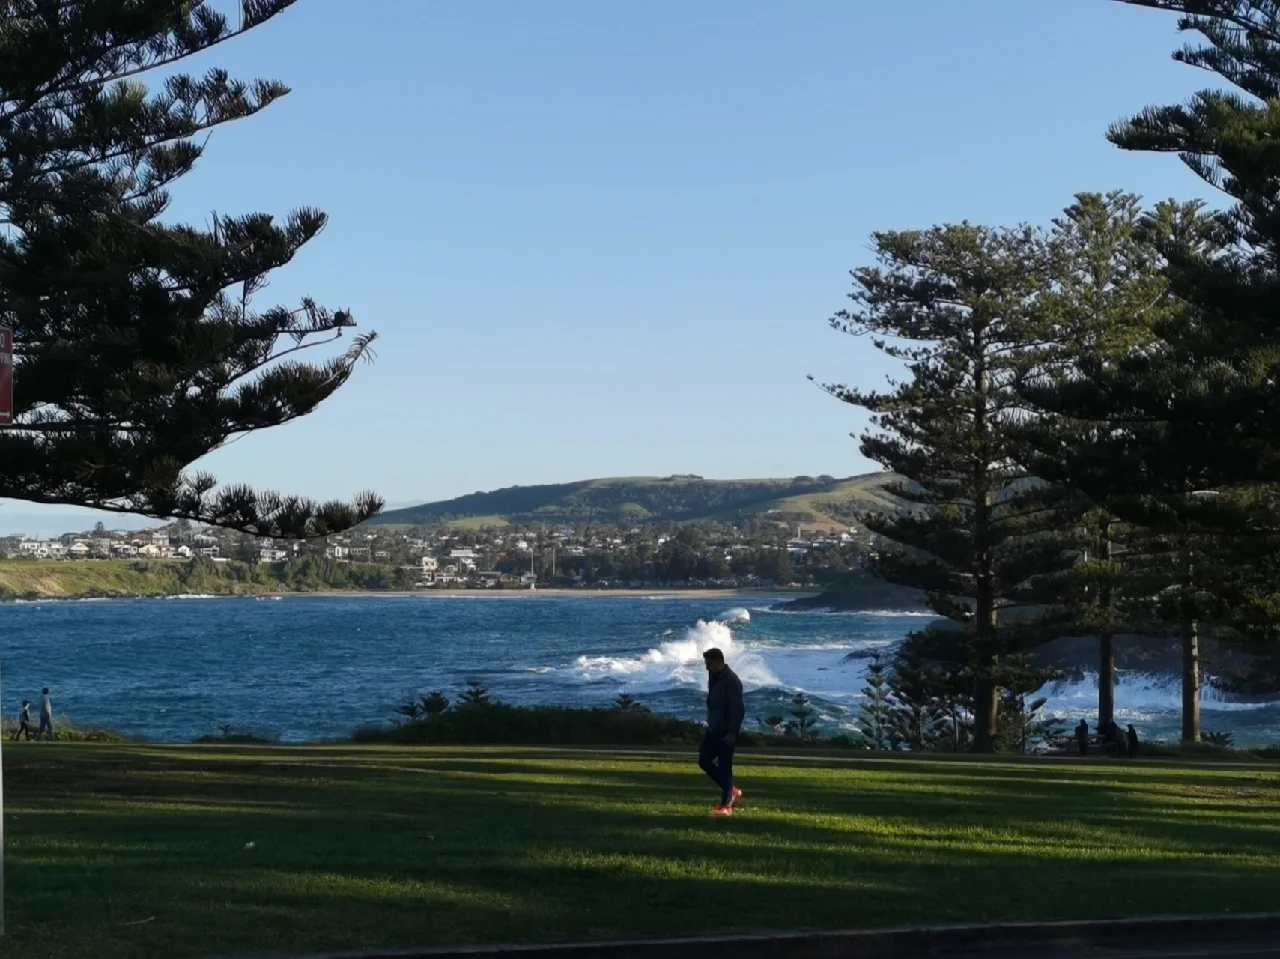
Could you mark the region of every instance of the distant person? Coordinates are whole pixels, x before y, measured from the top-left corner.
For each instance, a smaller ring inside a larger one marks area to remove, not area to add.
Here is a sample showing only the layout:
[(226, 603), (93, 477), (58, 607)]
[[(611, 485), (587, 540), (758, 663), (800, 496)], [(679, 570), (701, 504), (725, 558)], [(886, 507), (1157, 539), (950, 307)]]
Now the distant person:
[(28, 700), (22, 700), (18, 721), (18, 727), (12, 738), (16, 742), (25, 735), (26, 741), (30, 741), (32, 737), (31, 732), (31, 725), (30, 704)]
[(1114, 747), (1114, 755), (1118, 758), (1122, 758), (1126, 752), (1126, 738), (1117, 722), (1113, 720), (1110, 727), (1110, 738)]
[(44, 739), (47, 733), (48, 739), (56, 739), (56, 734), (54, 730), (52, 707), (49, 687), (42, 688), (40, 711), (40, 721), (38, 738)]
[(745, 712), (742, 682), (725, 662), (723, 651), (713, 647), (702, 654), (708, 675), (707, 712), (708, 728), (699, 750), (699, 765), (721, 789), (721, 802), (712, 810), (713, 815), (730, 816), (742, 793), (734, 784), (732, 763), (735, 746), (744, 720)]
[(1075, 729), (1075, 734), (1077, 741), (1080, 757), (1086, 757), (1088, 755), (1090, 730), (1087, 721), (1083, 718)]
[(1133, 724), (1129, 724), (1127, 728), (1126, 740), (1128, 757), (1132, 759), (1137, 757), (1140, 745), (1138, 733)]

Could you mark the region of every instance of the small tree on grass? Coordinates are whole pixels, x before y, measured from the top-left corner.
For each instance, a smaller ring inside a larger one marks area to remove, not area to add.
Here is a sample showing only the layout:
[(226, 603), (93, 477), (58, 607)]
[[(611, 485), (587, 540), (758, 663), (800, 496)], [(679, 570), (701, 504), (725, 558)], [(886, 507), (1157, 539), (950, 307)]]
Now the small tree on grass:
[(445, 712), (450, 708), (450, 702), (447, 694), (440, 690), (435, 690), (422, 698), (421, 703), (423, 714), (429, 717)]
[(900, 742), (912, 751), (927, 751), (939, 748), (948, 735), (948, 719), (944, 703), (944, 681), (938, 667), (923, 657), (916, 643), (904, 642), (895, 654), (888, 682), (890, 695), (889, 721), (894, 734)]
[(862, 690), (857, 727), (870, 749), (895, 750), (900, 742), (893, 724), (889, 666), (878, 652), (869, 663), (866, 684)]
[(772, 714), (765, 717), (757, 718), (756, 722), (769, 734), (774, 735), (781, 735), (784, 730), (785, 719), (782, 715)]
[(402, 704), (396, 708), (396, 712), (412, 721), (416, 721), (430, 718), (448, 710), (451, 704), (447, 695), (443, 691), (437, 690), (418, 698)]
[(464, 707), (479, 707), (486, 706), (491, 702), (489, 691), (480, 680), (472, 679), (467, 681), (467, 686), (459, 698), (459, 706)]
[(792, 698), (792, 706), (789, 711), (792, 719), (785, 724), (787, 732), (803, 741), (808, 741), (815, 738), (818, 719), (817, 712), (804, 692), (800, 691)]
[(1002, 683), (1002, 715), (998, 740), (1001, 750), (1025, 754), (1033, 743), (1049, 746), (1057, 745), (1065, 736), (1066, 726), (1060, 719), (1043, 713), (1048, 698), (1033, 695), (1046, 684), (1061, 675), (1054, 670), (1036, 667), (1026, 655), (1008, 662), (1009, 671)]

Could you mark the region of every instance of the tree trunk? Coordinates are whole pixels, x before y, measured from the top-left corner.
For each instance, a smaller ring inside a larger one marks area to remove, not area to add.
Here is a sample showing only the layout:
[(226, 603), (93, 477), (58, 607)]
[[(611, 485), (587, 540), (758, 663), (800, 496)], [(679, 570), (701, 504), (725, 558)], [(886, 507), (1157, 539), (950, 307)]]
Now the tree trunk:
[(991, 753), (995, 751), (995, 744), (998, 722), (998, 691), (994, 681), (987, 679), (978, 681), (975, 692), (973, 753)]
[(1114, 718), (1115, 670), (1114, 637), (1107, 632), (1099, 636), (1098, 695), (1098, 722), (1100, 730), (1109, 730)]
[(1199, 743), (1201, 738), (1200, 717), (1200, 650), (1197, 620), (1191, 619), (1184, 622), (1182, 642), (1183, 648), (1182, 693), (1182, 742), (1187, 743)]
[[(1105, 628), (1099, 637), (1098, 698), (1099, 731), (1109, 731), (1114, 720), (1115, 692), (1115, 658), (1114, 635)], [(1112, 606), (1112, 575), (1113, 545), (1110, 519), (1104, 516), (1102, 524), (1103, 543), (1102, 556), (1105, 566), (1101, 588), (1099, 592), (1099, 605), (1109, 611)], [(1108, 612), (1106, 622), (1110, 622), (1110, 612)]]
[[(975, 612), (974, 620), (976, 647), (979, 664), (987, 654), (990, 676), (978, 678), (975, 690), (973, 752), (994, 753), (998, 719), (999, 697), (994, 677), (999, 656), (989, 655), (996, 649), (997, 627), (997, 602), (992, 528), (993, 497), (990, 459), (982, 459), (975, 464), (972, 479), (975, 506), (973, 532), (975, 552)], [(986, 349), (981, 332), (975, 328), (974, 345), (978, 358), (974, 371), (975, 383), (974, 438), (980, 448), (986, 448), (989, 432), (989, 381), (986, 366)]]

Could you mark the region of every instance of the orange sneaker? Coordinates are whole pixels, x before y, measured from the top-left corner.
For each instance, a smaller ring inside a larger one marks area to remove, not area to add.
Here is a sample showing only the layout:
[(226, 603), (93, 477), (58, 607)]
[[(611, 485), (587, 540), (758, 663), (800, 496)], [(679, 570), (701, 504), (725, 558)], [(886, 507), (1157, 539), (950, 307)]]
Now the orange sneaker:
[(733, 809), (732, 805), (720, 805), (713, 808), (712, 813), (713, 816), (731, 816), (733, 813)]

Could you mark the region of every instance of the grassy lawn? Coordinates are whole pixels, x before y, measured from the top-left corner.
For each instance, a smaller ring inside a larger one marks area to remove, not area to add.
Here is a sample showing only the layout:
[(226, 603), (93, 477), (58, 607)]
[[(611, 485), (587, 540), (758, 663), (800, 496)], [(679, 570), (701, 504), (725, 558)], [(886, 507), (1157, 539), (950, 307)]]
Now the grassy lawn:
[(501, 941), (559, 940), (982, 920), (1105, 917), (1139, 914), (1273, 910), (1280, 881), (1280, 777), (1275, 768), (844, 760), (759, 754), (740, 757), (747, 806), (733, 820), (710, 819), (711, 787), (683, 754), (579, 752), (529, 749), (150, 747), (113, 745), (5, 744), (7, 955), (33, 957), (178, 957)]

